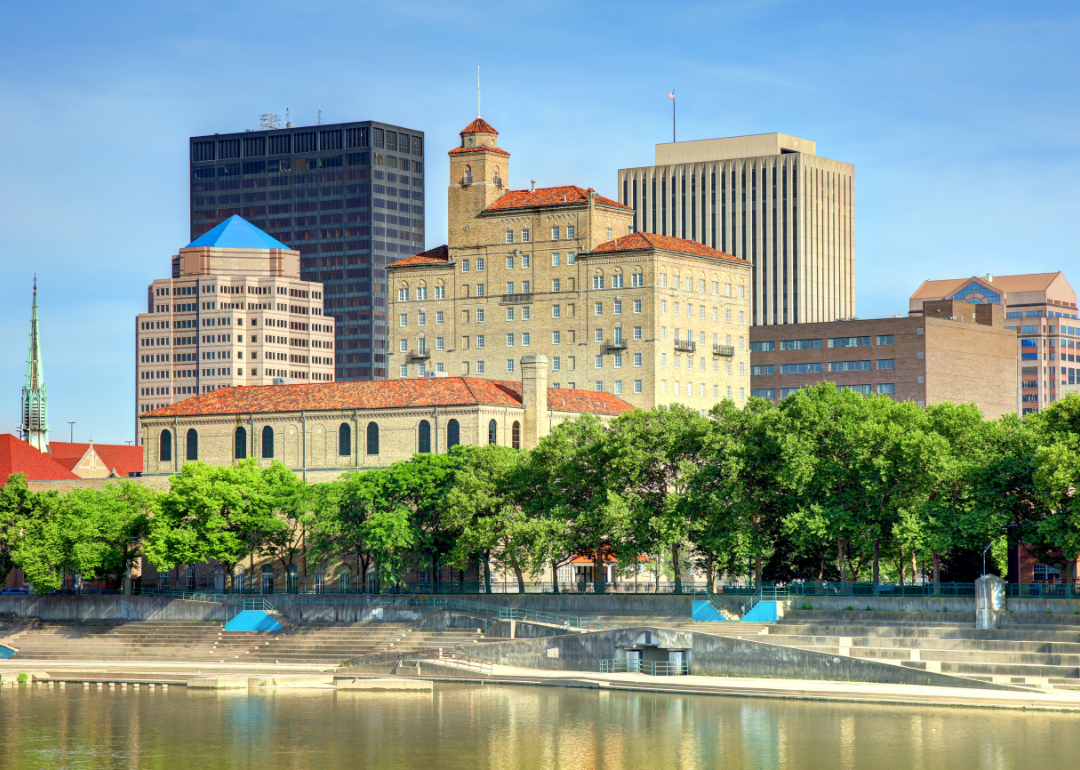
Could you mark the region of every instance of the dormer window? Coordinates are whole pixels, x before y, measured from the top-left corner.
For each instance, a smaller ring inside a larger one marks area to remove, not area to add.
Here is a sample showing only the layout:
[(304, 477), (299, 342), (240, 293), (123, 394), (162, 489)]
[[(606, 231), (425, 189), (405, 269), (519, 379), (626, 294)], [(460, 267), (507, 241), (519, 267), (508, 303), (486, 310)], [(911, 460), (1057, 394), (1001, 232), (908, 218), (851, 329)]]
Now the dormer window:
[(473, 141), (472, 137), (470, 137), (466, 139), (466, 145), (468, 146), (472, 146), (473, 142)]

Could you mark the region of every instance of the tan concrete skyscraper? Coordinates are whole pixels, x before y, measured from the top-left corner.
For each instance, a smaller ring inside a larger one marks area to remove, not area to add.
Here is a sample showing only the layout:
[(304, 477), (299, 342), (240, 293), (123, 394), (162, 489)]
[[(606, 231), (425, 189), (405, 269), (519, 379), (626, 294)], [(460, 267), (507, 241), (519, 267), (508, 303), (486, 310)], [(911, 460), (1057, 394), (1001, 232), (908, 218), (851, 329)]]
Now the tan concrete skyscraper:
[(140, 415), (201, 393), (238, 385), (270, 385), (279, 380), (302, 382), (334, 382), (334, 318), (323, 315), (322, 284), (300, 280), (300, 255), (235, 215), (181, 250), (173, 259), (172, 278), (155, 280), (148, 290), (148, 311), (137, 316), (137, 411)]
[(783, 134), (773, 133), (738, 137), (656, 144), (654, 166), (620, 169), (618, 177), (620, 201), (634, 210), (634, 226), (637, 230), (693, 240), (750, 261), (754, 265), (751, 292), (754, 325), (824, 322), (855, 316), (854, 251), (854, 166), (817, 156), (815, 142)]

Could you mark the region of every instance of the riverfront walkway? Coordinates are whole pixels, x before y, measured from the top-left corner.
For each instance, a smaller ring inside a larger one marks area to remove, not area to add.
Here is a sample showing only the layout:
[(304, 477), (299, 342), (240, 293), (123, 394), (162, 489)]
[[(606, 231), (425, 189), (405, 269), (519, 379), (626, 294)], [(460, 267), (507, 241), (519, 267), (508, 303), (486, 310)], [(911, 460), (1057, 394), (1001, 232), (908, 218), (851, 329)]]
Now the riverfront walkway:
[[(495, 664), (483, 678), (463, 667), (460, 676), (447, 676), (445, 669), (454, 665), (451, 661), (438, 661), (443, 673), (406, 677), (445, 683), (508, 686), (557, 686), (613, 691), (808, 700), (817, 701), (1014, 709), (1080, 711), (1080, 693), (1058, 689), (1011, 691), (849, 682), (698, 676), (657, 677), (622, 673), (615, 674), (529, 669)], [(7, 682), (21, 672), (32, 671), (37, 682), (63, 681), (74, 682), (184, 685), (191, 677), (220, 674), (311, 676), (314, 687), (330, 673), (340, 680), (374, 676), (385, 678), (386, 674), (354, 674), (345, 669), (321, 665), (248, 663), (211, 664), (190, 662), (140, 660), (121, 663), (106, 660), (20, 661), (13, 659), (0, 661), (0, 678)]]

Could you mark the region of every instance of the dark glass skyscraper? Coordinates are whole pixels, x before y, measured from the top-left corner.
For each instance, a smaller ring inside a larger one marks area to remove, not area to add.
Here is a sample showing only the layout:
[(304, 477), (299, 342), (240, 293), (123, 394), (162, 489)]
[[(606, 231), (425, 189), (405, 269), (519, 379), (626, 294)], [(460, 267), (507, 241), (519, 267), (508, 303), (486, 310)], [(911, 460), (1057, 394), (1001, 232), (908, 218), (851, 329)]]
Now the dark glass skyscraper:
[(371, 121), (254, 131), (190, 138), (192, 242), (231, 215), (240, 215), (301, 254), (301, 279), (324, 283), (325, 312), (336, 319), (335, 376), (339, 381), (385, 379), (388, 338), (386, 263), (424, 250), (424, 134), (418, 131)]

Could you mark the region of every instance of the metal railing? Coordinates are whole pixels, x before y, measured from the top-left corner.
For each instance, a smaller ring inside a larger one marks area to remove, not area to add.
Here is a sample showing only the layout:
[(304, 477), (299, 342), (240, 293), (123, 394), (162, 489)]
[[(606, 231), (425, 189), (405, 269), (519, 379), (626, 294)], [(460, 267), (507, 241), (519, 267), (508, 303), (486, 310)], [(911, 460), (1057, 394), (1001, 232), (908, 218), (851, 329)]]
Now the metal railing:
[(689, 675), (689, 664), (685, 661), (676, 663), (643, 661), (636, 659), (624, 658), (620, 659), (599, 660), (599, 669), (601, 673), (638, 673), (653, 676), (674, 676)]
[(688, 340), (674, 339), (674, 349), (679, 351), (690, 352), (696, 352), (696, 342), (692, 340)]
[(607, 351), (620, 351), (628, 349), (628, 342), (624, 340), (616, 340), (614, 341), (606, 341), (603, 348)]
[(735, 350), (733, 346), (727, 345), (713, 344), (713, 355), (728, 357), (733, 357)]
[(594, 618), (511, 607), (505, 607), (455, 599), (447, 599), (445, 609), (466, 614), (474, 614), (489, 621), (510, 620), (536, 623), (559, 628), (569, 633), (617, 629), (623, 626)]

